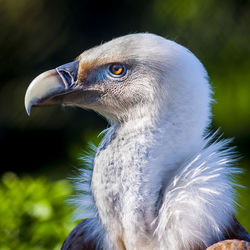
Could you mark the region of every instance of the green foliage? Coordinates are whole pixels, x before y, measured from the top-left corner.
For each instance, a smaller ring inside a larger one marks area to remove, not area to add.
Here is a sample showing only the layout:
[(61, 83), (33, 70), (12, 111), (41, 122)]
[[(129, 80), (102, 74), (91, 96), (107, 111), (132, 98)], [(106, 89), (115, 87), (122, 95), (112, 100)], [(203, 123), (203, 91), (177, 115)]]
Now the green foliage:
[(72, 210), (65, 203), (65, 199), (73, 192), (68, 181), (62, 180), (54, 182), (51, 182), (44, 178), (35, 178), (27, 177), (19, 178), (13, 173), (4, 173), (1, 179), (0, 186), (0, 244), (0, 250), (11, 250), (15, 249), (22, 250), (38, 250), (59, 249), (67, 236), (74, 226), (71, 217)]
[(250, 231), (250, 212), (249, 214), (250, 208), (249, 192), (250, 186), (250, 182), (249, 184), (250, 176), (250, 171), (247, 169), (248, 165), (248, 161), (245, 161), (241, 162), (241, 167), (245, 167), (242, 169), (245, 169), (243, 173), (239, 176), (239, 181), (238, 183), (244, 187), (239, 187), (237, 191), (238, 191), (238, 197), (237, 201), (239, 205), (237, 208), (237, 212), (236, 217), (249, 233)]

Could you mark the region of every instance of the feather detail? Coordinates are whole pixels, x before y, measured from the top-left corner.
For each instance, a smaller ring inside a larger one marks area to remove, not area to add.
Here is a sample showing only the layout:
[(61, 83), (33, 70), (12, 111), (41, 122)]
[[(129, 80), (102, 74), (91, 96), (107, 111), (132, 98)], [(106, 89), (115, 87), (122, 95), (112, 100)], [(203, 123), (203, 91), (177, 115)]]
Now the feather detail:
[(233, 177), (241, 172), (239, 169), (231, 166), (236, 160), (233, 150), (228, 145), (232, 140), (217, 140), (212, 143), (216, 134), (205, 139), (203, 149), (188, 160), (178, 169), (172, 180), (165, 190), (161, 207), (157, 218), (155, 219), (154, 224), (157, 225), (154, 233), (158, 238), (162, 248), (167, 245), (172, 247), (169, 249), (192, 249), (193, 245), (199, 243), (200, 247), (209, 246), (216, 242), (224, 239), (224, 232), (229, 227), (236, 202), (234, 201), (235, 185)]
[(93, 169), (93, 165), (94, 159), (96, 152), (96, 147), (93, 143), (89, 143), (89, 150), (84, 152), (83, 156), (79, 159), (83, 162), (84, 167), (80, 169), (78, 174), (76, 175), (77, 176), (70, 179), (74, 182), (74, 187), (77, 193), (77, 194), (72, 196), (69, 200), (68, 198), (68, 203), (76, 208), (74, 213), (73, 216), (75, 220), (96, 217), (97, 213), (95, 206), (94, 197), (93, 199), (91, 188), (91, 182)]
[[(236, 203), (234, 200), (235, 186), (234, 177), (242, 172), (239, 169), (232, 166), (237, 159), (232, 148), (227, 146), (232, 140), (214, 140), (218, 133), (218, 131), (205, 139), (201, 150), (183, 163), (176, 172), (163, 194), (161, 205), (157, 216), (152, 225), (155, 229), (153, 238), (157, 238), (157, 244), (160, 243), (160, 249), (165, 249), (166, 245), (171, 247), (168, 249), (203, 249), (218, 241), (229, 238), (234, 235), (235, 227), (232, 227), (232, 216)], [(99, 239), (99, 242), (107, 241), (105, 231), (99, 219), (94, 199), (91, 192), (91, 183), (93, 163), (96, 147), (92, 145), (91, 150), (85, 156), (81, 158), (85, 163), (85, 169), (80, 170), (80, 177), (73, 179), (76, 181), (75, 188), (79, 192), (71, 201), (76, 207), (77, 218), (93, 218), (85, 223), (85, 229), (89, 232), (87, 238), (89, 240)], [(240, 233), (235, 233), (239, 239), (248, 239), (240, 236)]]

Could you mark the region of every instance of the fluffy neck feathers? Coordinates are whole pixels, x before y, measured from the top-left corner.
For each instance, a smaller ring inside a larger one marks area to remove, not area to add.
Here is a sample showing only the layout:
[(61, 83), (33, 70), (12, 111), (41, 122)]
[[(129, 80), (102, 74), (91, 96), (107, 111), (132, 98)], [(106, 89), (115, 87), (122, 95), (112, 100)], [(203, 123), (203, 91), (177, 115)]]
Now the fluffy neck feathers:
[[(94, 194), (94, 201), (91, 195), (89, 203), (85, 196), (79, 199), (78, 208), (83, 209), (89, 208), (92, 200), (93, 215), (100, 217), (101, 221), (94, 237), (101, 234), (106, 240), (107, 249), (120, 248), (117, 242), (118, 238), (126, 242), (127, 249), (146, 249), (146, 245), (153, 249), (166, 249), (166, 245), (171, 249), (191, 249), (193, 245), (207, 246), (223, 237), (224, 230), (230, 225), (233, 212), (233, 191), (230, 175), (238, 171), (229, 167), (232, 161), (229, 150), (223, 150), (228, 141), (216, 142), (208, 146), (210, 139), (202, 139), (202, 134), (197, 134), (192, 138), (192, 127), (190, 133), (184, 129), (174, 130), (176, 124), (168, 121), (156, 123), (146, 119), (123, 126), (114, 125), (110, 127), (96, 153), (94, 160), (94, 170), (91, 184), (93, 189), (88, 192)], [(77, 188), (82, 190), (87, 188), (81, 184)], [(86, 171), (81, 174), (86, 176)]]

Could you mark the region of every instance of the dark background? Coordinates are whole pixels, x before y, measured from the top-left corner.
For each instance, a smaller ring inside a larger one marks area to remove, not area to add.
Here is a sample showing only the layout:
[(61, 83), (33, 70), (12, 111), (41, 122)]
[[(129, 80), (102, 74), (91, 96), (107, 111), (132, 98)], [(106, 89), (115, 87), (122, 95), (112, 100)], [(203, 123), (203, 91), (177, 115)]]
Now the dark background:
[[(242, 157), (240, 164), (246, 171), (240, 180), (242, 184), (249, 185), (250, 179), (248, 171), (250, 164), (249, 148), (250, 144), (250, 109), (249, 105), (250, 61), (250, 0), (225, 0), (215, 1), (190, 0), (186, 1), (176, 0), (151, 0), (103, 1), (99, 2), (78, 0), (0, 0), (0, 134), (1, 174), (7, 171), (16, 172), (19, 176), (26, 175), (38, 176), (44, 175), (53, 180), (64, 178), (70, 175), (74, 167), (78, 164), (76, 159), (86, 147), (88, 140), (96, 141), (96, 135), (108, 125), (100, 116), (92, 112), (73, 108), (54, 107), (39, 109), (33, 109), (29, 118), (25, 112), (24, 105), (24, 97), (26, 89), (33, 78), (44, 71), (71, 61), (84, 50), (116, 37), (130, 33), (147, 31), (161, 35), (173, 40), (189, 48), (203, 63), (208, 71), (215, 94), (216, 102), (213, 106), (213, 129), (220, 127), (225, 137), (235, 137), (234, 144)], [(244, 199), (249, 200), (249, 192), (244, 192)]]

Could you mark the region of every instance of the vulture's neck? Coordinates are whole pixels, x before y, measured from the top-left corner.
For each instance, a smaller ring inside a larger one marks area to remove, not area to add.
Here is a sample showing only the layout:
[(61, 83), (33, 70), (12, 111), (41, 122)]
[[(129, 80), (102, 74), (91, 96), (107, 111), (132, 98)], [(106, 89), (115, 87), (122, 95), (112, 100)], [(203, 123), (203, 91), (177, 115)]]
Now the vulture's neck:
[[(206, 147), (206, 142), (202, 136), (202, 129), (195, 127), (191, 120), (179, 119), (170, 116), (157, 120), (147, 117), (140, 119), (135, 119), (120, 125), (115, 124), (109, 128), (95, 155), (91, 187), (98, 216), (108, 236), (109, 245), (116, 249), (143, 249), (165, 249), (166, 245), (172, 246), (168, 249), (190, 249), (197, 247), (197, 241), (200, 246), (209, 245), (222, 237), (223, 231), (230, 223), (233, 210), (232, 205), (233, 201), (231, 183), (228, 177), (232, 170), (226, 169), (228, 152), (217, 152), (224, 146), (223, 142)], [(223, 212), (214, 209), (223, 206)]]

